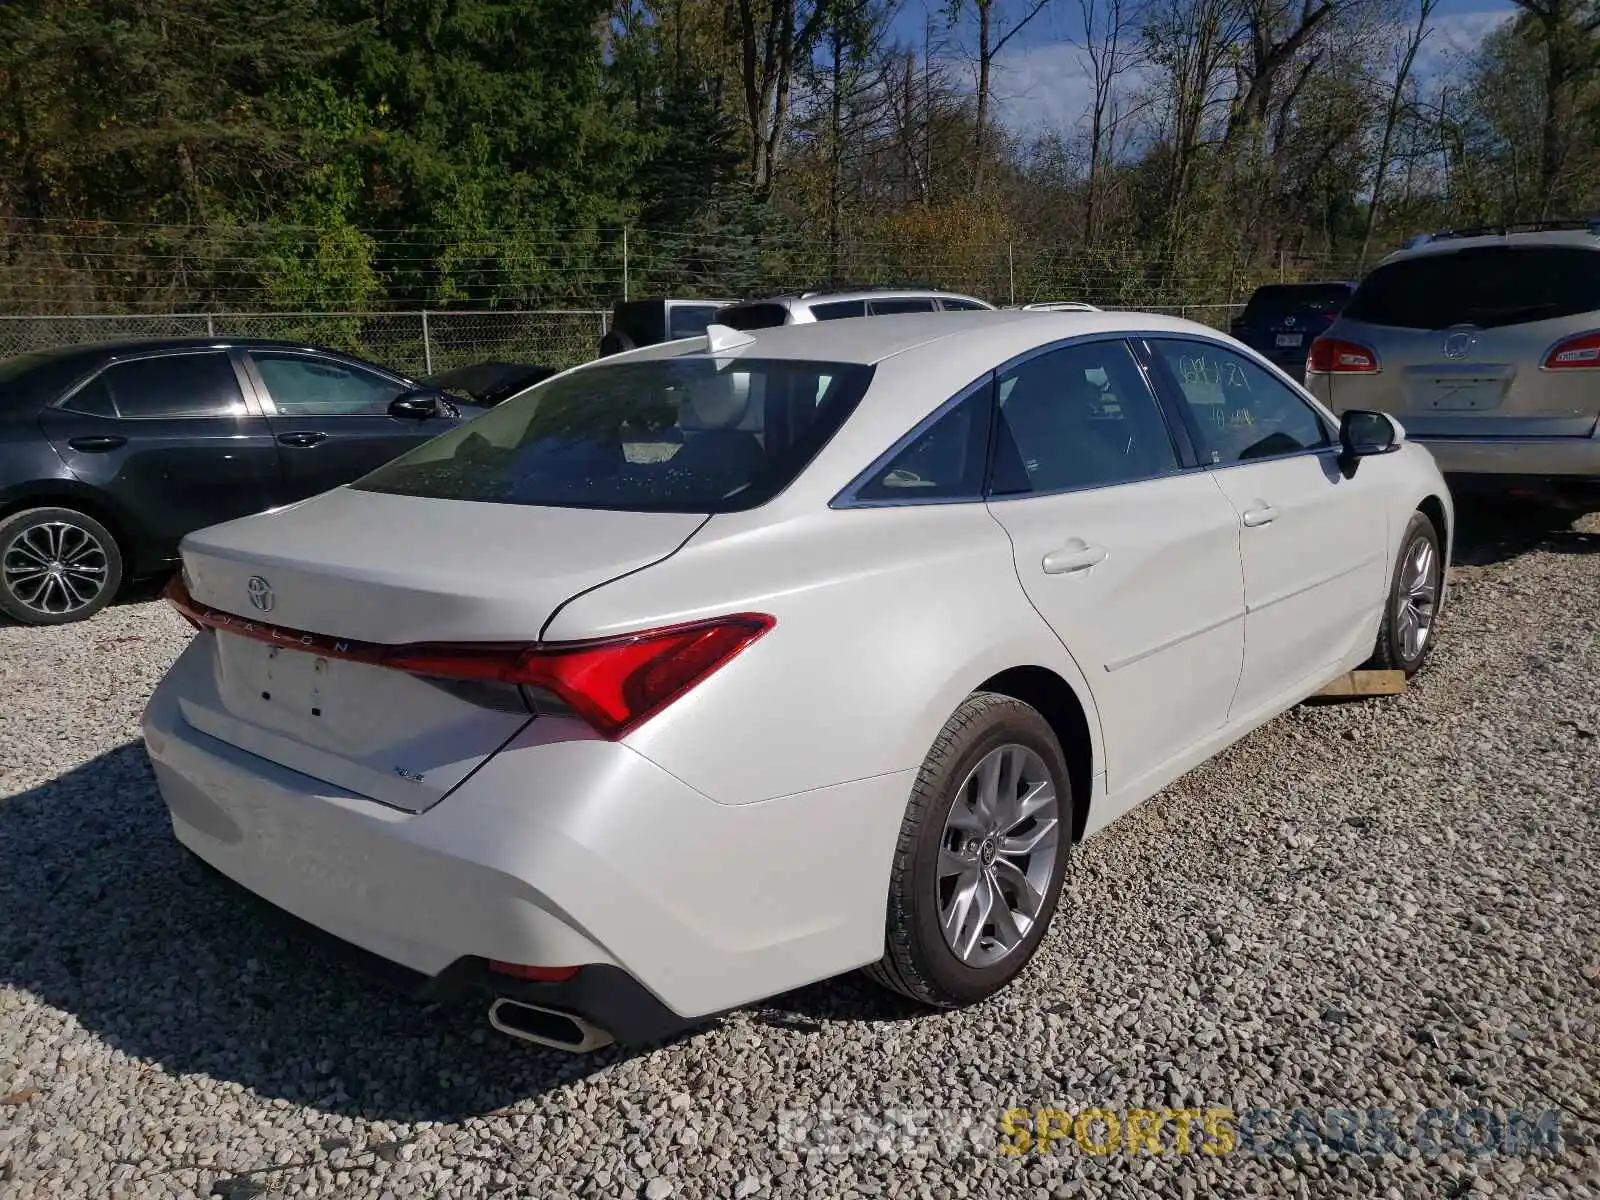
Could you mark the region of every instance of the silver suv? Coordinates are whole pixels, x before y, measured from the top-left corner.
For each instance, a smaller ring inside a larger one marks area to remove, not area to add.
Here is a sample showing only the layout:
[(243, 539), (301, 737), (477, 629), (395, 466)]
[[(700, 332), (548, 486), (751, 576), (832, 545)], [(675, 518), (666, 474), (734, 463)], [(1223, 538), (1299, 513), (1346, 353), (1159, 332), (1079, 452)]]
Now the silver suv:
[(716, 324), (742, 330), (769, 328), (783, 325), (868, 316), (958, 310), (992, 310), (994, 306), (970, 296), (927, 289), (864, 288), (838, 291), (806, 291), (790, 295), (738, 303), (719, 310), (713, 319)]
[(1306, 386), (1335, 411), (1374, 409), (1397, 415), (1411, 438), (1427, 445), (1454, 486), (1528, 493), (1600, 509), (1600, 222), (1565, 222), (1510, 230), (1475, 230), (1419, 236), (1378, 265), (1361, 283), (1337, 319), (1309, 348)]

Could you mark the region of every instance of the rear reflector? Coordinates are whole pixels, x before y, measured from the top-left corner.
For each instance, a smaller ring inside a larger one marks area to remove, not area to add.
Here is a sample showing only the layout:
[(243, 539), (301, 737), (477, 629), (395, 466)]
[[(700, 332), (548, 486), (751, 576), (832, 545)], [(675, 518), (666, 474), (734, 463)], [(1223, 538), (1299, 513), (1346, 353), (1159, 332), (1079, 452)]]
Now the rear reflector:
[(547, 967), (513, 963), (499, 960), (489, 960), (489, 970), (494, 973), (531, 981), (546, 982), (564, 982), (576, 976), (581, 968), (577, 966)]
[(1376, 373), (1379, 369), (1376, 353), (1371, 349), (1360, 344), (1336, 338), (1318, 337), (1312, 342), (1308, 352), (1307, 371), (1319, 373)]
[(1600, 331), (1591, 331), (1565, 339), (1553, 346), (1547, 354), (1542, 365), (1546, 369), (1579, 369), (1600, 367)]
[(594, 640), (523, 645), (461, 643), (388, 646), (335, 638), (263, 623), (213, 609), (195, 602), (179, 576), (167, 588), (167, 598), (192, 624), (327, 658), (356, 661), (430, 678), (510, 684), (549, 692), (607, 739), (621, 738), (699, 683), (772, 628), (776, 620), (767, 614), (745, 613)]

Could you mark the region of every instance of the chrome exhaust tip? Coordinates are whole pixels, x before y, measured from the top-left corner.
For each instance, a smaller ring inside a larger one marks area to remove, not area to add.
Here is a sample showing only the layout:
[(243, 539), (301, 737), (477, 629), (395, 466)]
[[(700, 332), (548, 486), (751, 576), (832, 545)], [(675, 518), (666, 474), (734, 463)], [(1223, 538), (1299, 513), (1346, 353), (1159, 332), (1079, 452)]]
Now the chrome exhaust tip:
[(488, 1020), (492, 1027), (505, 1034), (533, 1043), (574, 1053), (586, 1053), (611, 1044), (614, 1040), (611, 1034), (574, 1014), (502, 997), (495, 1000), (488, 1009)]

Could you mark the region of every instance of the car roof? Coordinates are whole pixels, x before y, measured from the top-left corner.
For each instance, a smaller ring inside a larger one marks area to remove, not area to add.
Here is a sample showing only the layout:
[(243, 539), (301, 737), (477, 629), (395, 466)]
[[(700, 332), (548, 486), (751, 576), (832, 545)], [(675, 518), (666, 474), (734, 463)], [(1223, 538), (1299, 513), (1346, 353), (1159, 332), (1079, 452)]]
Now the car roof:
[(127, 339), (65, 345), (28, 353), (48, 356), (53, 362), (71, 359), (96, 360), (130, 354), (142, 354), (193, 349), (247, 348), (308, 351), (367, 361), (348, 352), (297, 340), (229, 337), (175, 337), (155, 339)]
[(1536, 247), (1559, 246), (1600, 251), (1600, 236), (1585, 230), (1543, 230), (1526, 232), (1491, 233), (1468, 236), (1437, 235), (1419, 244), (1396, 251), (1384, 258), (1379, 265), (1485, 247)]
[[(787, 325), (738, 332), (739, 341), (717, 356), (842, 362), (874, 365), (938, 342), (942, 351), (982, 350), (987, 341), (1005, 358), (1007, 348), (1015, 345), (1019, 354), (1030, 345), (1082, 335), (1151, 332), (1199, 335), (1226, 341), (1226, 337), (1213, 328), (1177, 317), (1126, 311), (1058, 311), (1021, 309), (902, 314)], [(600, 361), (639, 360), (707, 353), (707, 338), (703, 335), (646, 347)]]

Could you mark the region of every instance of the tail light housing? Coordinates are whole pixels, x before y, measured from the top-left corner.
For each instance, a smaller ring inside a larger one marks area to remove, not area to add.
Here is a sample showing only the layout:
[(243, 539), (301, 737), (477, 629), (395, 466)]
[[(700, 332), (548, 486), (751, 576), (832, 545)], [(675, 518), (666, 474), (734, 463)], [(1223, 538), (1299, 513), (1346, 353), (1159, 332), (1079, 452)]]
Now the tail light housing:
[(181, 579), (174, 579), (167, 591), (167, 599), (192, 624), (323, 657), (361, 662), (434, 679), (514, 685), (533, 695), (535, 709), (545, 707), (537, 698), (552, 699), (609, 739), (618, 739), (655, 715), (726, 664), (775, 625), (775, 619), (767, 614), (743, 613), (600, 639), (525, 645), (493, 643), (433, 643), (392, 646), (358, 642), (271, 625), (215, 610), (195, 602)]
[(1306, 369), (1310, 372), (1333, 374), (1363, 374), (1378, 373), (1379, 367), (1376, 352), (1368, 347), (1352, 341), (1324, 336), (1313, 340), (1308, 352)]
[(1541, 365), (1548, 370), (1587, 369), (1600, 368), (1600, 329), (1565, 338), (1550, 348)]

